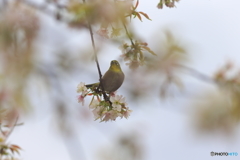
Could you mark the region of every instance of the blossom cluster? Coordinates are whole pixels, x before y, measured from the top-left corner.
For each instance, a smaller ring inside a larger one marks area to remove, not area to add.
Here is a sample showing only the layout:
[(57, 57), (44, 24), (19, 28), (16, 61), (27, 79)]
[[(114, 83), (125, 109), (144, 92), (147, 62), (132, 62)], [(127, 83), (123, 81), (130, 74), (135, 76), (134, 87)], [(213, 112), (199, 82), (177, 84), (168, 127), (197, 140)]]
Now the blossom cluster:
[(79, 95), (78, 96), (78, 102), (83, 104), (84, 106), (84, 98), (87, 96), (93, 96), (89, 106), (90, 110), (91, 109), (94, 116), (95, 120), (100, 120), (101, 122), (105, 121), (106, 122), (110, 120), (113, 121), (115, 121), (117, 117), (123, 118), (123, 117), (127, 119), (132, 111), (127, 107), (127, 104), (124, 97), (121, 95), (116, 95), (115, 93), (111, 93), (107, 95), (107, 100), (104, 98), (103, 97), (102, 92), (97, 92), (90, 88), (88, 88), (84, 85), (86, 84), (82, 82), (77, 86), (77, 92), (81, 94)]
[(86, 85), (85, 87), (85, 83), (82, 82), (81, 81), (79, 85), (78, 83), (77, 89), (77, 93), (81, 93), (82, 94), (78, 95), (78, 103), (82, 103), (83, 106), (84, 104), (84, 98), (88, 95), (88, 91)]
[(122, 50), (122, 54), (121, 57), (125, 60), (123, 61), (127, 61), (129, 63), (125, 63), (132, 69), (138, 68), (138, 67), (143, 65), (145, 61), (144, 53), (146, 52), (151, 53), (151, 54), (156, 56), (156, 54), (149, 48), (147, 43), (143, 42), (139, 42), (137, 41), (133, 42), (133, 40), (131, 44), (124, 43), (121, 47), (120, 45), (121, 52)]
[(171, 8), (175, 7), (175, 2), (179, 2), (181, 0), (160, 0), (160, 1), (157, 6), (158, 9), (162, 9), (164, 4), (166, 5), (164, 6)]

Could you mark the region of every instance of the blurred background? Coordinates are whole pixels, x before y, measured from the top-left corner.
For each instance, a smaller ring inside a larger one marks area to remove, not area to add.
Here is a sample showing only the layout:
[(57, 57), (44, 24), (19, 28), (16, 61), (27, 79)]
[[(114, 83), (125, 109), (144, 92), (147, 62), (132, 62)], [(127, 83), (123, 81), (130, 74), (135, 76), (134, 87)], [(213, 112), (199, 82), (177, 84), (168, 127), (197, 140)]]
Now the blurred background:
[[(161, 9), (157, 8), (159, 1), (140, 0), (137, 10), (146, 13), (150, 17), (151, 21), (142, 16), (142, 22), (136, 18), (132, 18), (130, 23), (126, 23), (134, 39), (148, 44), (148, 46), (157, 56), (144, 52), (144, 64), (135, 68), (129, 67), (128, 61), (124, 61), (123, 54), (120, 48), (123, 43), (129, 43), (123, 28), (116, 25), (121, 29), (120, 36), (113, 37), (104, 31), (101, 16), (105, 17), (104, 22), (114, 22), (114, 11), (106, 0), (92, 1), (86, 2), (95, 4), (87, 8), (91, 14), (91, 20), (99, 63), (102, 73), (108, 70), (111, 60), (118, 59), (125, 74), (125, 81), (117, 93), (125, 97), (129, 108), (133, 111), (128, 119), (118, 119), (114, 121), (104, 122), (94, 121), (94, 117), (88, 106), (92, 98), (86, 97), (84, 106), (78, 103), (76, 89), (79, 82), (92, 83), (97, 82), (99, 78), (96, 64), (94, 58), (90, 35), (86, 21), (82, 20), (82, 10), (78, 8), (77, 2), (72, 0), (24, 0), (20, 1), (8, 0), (2, 0), (0, 4), (0, 108), (1, 131), (0, 142), (2, 146), (9, 144), (15, 144), (21, 147), (19, 159), (30, 160), (50, 160), (54, 159), (63, 160), (155, 160), (194, 159), (199, 160), (206, 159), (218, 159), (218, 156), (212, 157), (209, 152), (232, 152), (240, 154), (240, 120), (240, 67), (239, 48), (240, 36), (239, 1), (233, 0), (226, 1), (222, 0), (203, 0), (199, 1), (183, 0), (175, 3), (175, 7), (171, 8), (165, 6)], [(137, 1), (123, 1), (123, 8)], [(238, 159), (240, 155), (230, 157)]]

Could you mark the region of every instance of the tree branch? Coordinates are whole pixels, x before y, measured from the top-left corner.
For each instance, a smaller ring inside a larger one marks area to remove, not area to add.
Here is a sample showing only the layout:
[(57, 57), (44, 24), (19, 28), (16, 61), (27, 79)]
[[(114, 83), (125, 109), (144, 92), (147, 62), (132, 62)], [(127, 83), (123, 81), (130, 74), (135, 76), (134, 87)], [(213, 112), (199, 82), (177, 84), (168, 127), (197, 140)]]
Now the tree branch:
[(126, 34), (130, 40), (133, 47), (134, 46), (135, 46), (134, 42), (133, 42), (132, 38), (129, 33), (126, 26), (122, 20), (122, 23), (124, 27)]
[[(87, 20), (89, 31), (91, 39), (93, 50), (94, 52), (94, 56), (98, 71), (99, 75), (100, 86), (99, 84), (100, 88), (101, 87), (105, 101), (108, 101), (108, 98), (105, 92), (102, 80), (102, 74), (100, 68), (100, 66), (98, 60), (97, 53), (95, 45), (95, 41), (94, 40), (92, 28), (90, 23), (89, 20)], [(82, 2), (86, 4), (86, 2), (87, 1), (83, 0), (84, 1)]]
[(178, 64), (178, 66), (185, 70), (189, 73), (194, 77), (200, 80), (213, 84), (218, 84), (217, 81), (216, 81), (210, 77), (192, 68), (182, 65)]

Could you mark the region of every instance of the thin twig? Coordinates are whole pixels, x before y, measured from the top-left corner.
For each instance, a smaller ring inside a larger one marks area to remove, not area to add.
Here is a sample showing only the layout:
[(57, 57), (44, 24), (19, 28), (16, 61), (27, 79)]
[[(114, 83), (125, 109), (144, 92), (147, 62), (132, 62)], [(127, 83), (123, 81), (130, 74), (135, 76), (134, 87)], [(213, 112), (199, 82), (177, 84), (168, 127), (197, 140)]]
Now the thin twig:
[[(131, 36), (129, 33), (127, 28), (123, 20), (121, 18), (121, 22), (125, 30), (126, 34), (131, 42), (132, 46), (136, 46), (135, 45)], [(116, 0), (113, 1), (116, 3)]]
[[(100, 66), (98, 60), (97, 53), (95, 45), (95, 41), (94, 40), (92, 28), (90, 23), (88, 19), (87, 21), (89, 30), (92, 44), (93, 49), (94, 53), (94, 56), (98, 71), (99, 75), (100, 86), (99, 84), (100, 88), (101, 87), (105, 101), (108, 101), (107, 95), (106, 95), (103, 84), (102, 79), (102, 74), (100, 68)], [(83, 0), (84, 3), (87, 3), (85, 2), (87, 1)]]
[(13, 126), (12, 124), (12, 126), (5, 136), (6, 137), (5, 140), (6, 141), (9, 136), (10, 136), (14, 129), (17, 124), (19, 116), (17, 116), (15, 121), (14, 124)]
[(126, 26), (122, 20), (122, 23), (126, 32), (126, 34), (130, 40), (133, 47), (135, 45), (132, 39), (132, 38), (129, 33)]
[(178, 66), (182, 68), (192, 75), (193, 76), (198, 79), (212, 84), (218, 84), (217, 81), (216, 81), (210, 77), (192, 68), (182, 65), (179, 64)]
[[(25, 123), (17, 123), (19, 124), (15, 124), (15, 126), (20, 126), (24, 124)], [(8, 127), (8, 125), (3, 125), (3, 127)], [(0, 129), (1, 131), (1, 126)]]

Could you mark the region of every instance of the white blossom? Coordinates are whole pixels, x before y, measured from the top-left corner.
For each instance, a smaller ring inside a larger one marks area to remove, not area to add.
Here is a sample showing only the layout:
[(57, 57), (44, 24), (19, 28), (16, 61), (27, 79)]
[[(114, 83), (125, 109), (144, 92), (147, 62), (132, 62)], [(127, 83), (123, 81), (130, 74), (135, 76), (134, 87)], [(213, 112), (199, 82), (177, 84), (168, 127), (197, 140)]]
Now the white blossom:
[(99, 106), (99, 101), (95, 99), (92, 99), (94, 100), (90, 103), (89, 108), (94, 109), (98, 106)]
[(81, 82), (80, 83), (79, 85), (78, 83), (77, 89), (77, 93), (83, 92), (81, 93), (84, 94), (87, 92), (87, 86), (86, 88), (85, 83)]
[(111, 95), (110, 100), (112, 103), (113, 110), (119, 111), (120, 112), (122, 108), (122, 105), (126, 105), (125, 102), (125, 98), (121, 95), (115, 95), (114, 97), (112, 96)]

